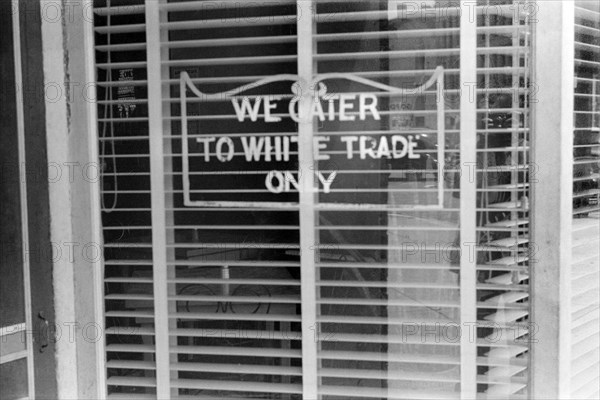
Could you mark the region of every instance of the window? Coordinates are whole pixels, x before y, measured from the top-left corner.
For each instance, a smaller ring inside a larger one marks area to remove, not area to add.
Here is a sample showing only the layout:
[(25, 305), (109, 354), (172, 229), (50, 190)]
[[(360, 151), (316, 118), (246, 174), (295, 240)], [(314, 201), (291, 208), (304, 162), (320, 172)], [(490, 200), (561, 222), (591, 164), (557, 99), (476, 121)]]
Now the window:
[(95, 22), (99, 104), (100, 155), (104, 168), (102, 193), (105, 248), (105, 302), (108, 393), (115, 397), (165, 398), (171, 396), (200, 398), (343, 399), (459, 398), (462, 393), (477, 392), (481, 398), (527, 398), (529, 306), (529, 104), (530, 34), (528, 2), (479, 1), (471, 17), (454, 2), (356, 1), (266, 1), (262, 2), (192, 1), (122, 2), (107, 0), (95, 3)]
[(598, 270), (599, 253), (598, 246), (600, 239), (598, 216), (600, 191), (600, 48), (598, 44), (600, 36), (600, 10), (597, 3), (580, 1), (575, 4), (575, 66), (574, 111), (573, 171), (572, 276), (572, 315), (571, 328), (573, 333), (572, 358), (571, 393), (574, 398), (589, 398), (598, 397), (598, 368), (599, 352), (598, 327), (600, 320), (598, 308), (599, 299)]

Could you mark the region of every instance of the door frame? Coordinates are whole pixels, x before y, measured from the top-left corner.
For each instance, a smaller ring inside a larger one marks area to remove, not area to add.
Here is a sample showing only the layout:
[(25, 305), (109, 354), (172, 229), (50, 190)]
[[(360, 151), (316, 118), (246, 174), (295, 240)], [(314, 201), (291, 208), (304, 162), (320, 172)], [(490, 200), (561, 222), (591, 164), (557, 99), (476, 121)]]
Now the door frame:
[(103, 266), (100, 205), (99, 167), (96, 102), (92, 0), (80, 0), (65, 5), (60, 1), (36, 3), (37, 11), (28, 11), (40, 18), (42, 59), (36, 66), (43, 74), (43, 84), (37, 83), (45, 95), (44, 140), (48, 163), (48, 172), (53, 174), (48, 184), (46, 205), (52, 218), (49, 223), (49, 232), (54, 252), (51, 280), (54, 288), (55, 325), (57, 329), (55, 354), (56, 394), (51, 398), (72, 399), (106, 399), (106, 377), (103, 288)]
[(14, 332), (23, 332), (20, 336), (25, 348), (20, 358), (27, 358), (28, 398), (47, 399), (57, 398), (55, 347), (56, 343), (54, 335), (56, 331), (54, 308), (52, 245), (50, 234), (50, 211), (48, 201), (49, 182), (48, 177), (48, 158), (46, 150), (46, 111), (43, 81), (43, 70), (39, 67), (43, 57), (42, 46), (40, 2), (21, 0), (2, 3), (2, 11), (10, 22), (8, 28), (12, 33), (11, 39), (14, 59), (13, 76), (6, 80), (13, 85), (18, 154), (18, 167), (9, 169), (8, 173), (15, 173), (19, 182), (20, 206), (21, 242), (19, 250), (22, 254), (25, 316), (25, 323), (2, 328), (5, 334), (8, 327)]
[[(21, 25), (18, 2), (2, 3), (2, 37), (7, 41), (2, 44), (3, 53), (2, 62), (3, 81), (7, 86), (2, 95), (2, 112), (7, 114), (6, 131), (2, 133), (3, 164), (2, 169), (2, 184), (9, 188), (6, 192), (10, 197), (2, 199), (8, 203), (7, 212), (15, 213), (9, 223), (16, 225), (3, 231), (2, 240), (9, 240), (2, 244), (2, 262), (7, 262), (1, 270), (13, 269), (9, 277), (10, 283), (21, 288), (9, 289), (10, 300), (8, 306), (20, 315), (17, 320), (15, 315), (7, 315), (0, 326), (0, 338), (3, 349), (0, 356), (0, 365), (25, 362), (25, 377), (2, 376), (3, 379), (17, 378), (18, 391), (26, 390), (28, 397), (32, 397), (35, 392), (32, 309), (29, 248), (28, 197), (26, 174), (24, 103), (22, 60)], [(17, 374), (19, 370), (13, 370), (9, 373)]]

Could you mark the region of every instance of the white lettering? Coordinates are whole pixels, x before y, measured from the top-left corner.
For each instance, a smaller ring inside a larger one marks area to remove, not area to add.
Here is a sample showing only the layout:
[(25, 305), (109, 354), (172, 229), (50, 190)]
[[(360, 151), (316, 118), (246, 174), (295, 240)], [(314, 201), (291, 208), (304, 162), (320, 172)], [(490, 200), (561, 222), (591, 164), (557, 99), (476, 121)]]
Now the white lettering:
[(289, 192), (291, 188), (292, 184), (296, 190), (299, 190), (299, 185), (296, 179), (293, 175), (291, 171), (284, 171), (285, 181), (285, 192)]
[(355, 116), (350, 116), (345, 114), (346, 111), (351, 109), (352, 108), (352, 104), (350, 103), (346, 103), (347, 100), (351, 100), (355, 99), (355, 95), (344, 94), (340, 94), (339, 103), (339, 120), (342, 121), (351, 121), (355, 120)]
[[(366, 120), (366, 111), (369, 110), (373, 116), (374, 120), (380, 120), (380, 116), (377, 109), (377, 97), (372, 94), (361, 94), (359, 98), (359, 116), (360, 120)], [(366, 99), (370, 99), (371, 101), (368, 105), (366, 102)]]
[(199, 143), (203, 143), (204, 145), (204, 154), (203, 152), (205, 162), (208, 162), (210, 157), (209, 154), (209, 145), (207, 145), (211, 142), (213, 142), (217, 139), (214, 137), (207, 137), (203, 138), (198, 138), (195, 140)]
[[(293, 189), (297, 191), (300, 190), (298, 181), (295, 175), (298, 172), (288, 171), (281, 171), (273, 170), (268, 173), (265, 178), (265, 187), (272, 193), (276, 193), (289, 192)], [(322, 185), (324, 193), (329, 193), (331, 186), (337, 175), (336, 171), (332, 172), (326, 177), (323, 173), (314, 171), (314, 174)], [(275, 180), (275, 184), (272, 182)]]
[(238, 104), (237, 99), (230, 99), (233, 105), (239, 122), (243, 122), (247, 112), (252, 122), (256, 122), (258, 118), (258, 115), (261, 102), (261, 97), (255, 97), (255, 101), (254, 106), (252, 106), (248, 97), (244, 97), (241, 106)]
[[(375, 155), (373, 148), (375, 147), (375, 141), (376, 140), (371, 137), (367, 136), (362, 136), (360, 137), (359, 146), (360, 158), (362, 159), (366, 159), (367, 154), (368, 155), (372, 158), (376, 158)], [(367, 141), (369, 142), (371, 146), (367, 148)]]
[(377, 151), (376, 158), (380, 158), (385, 157), (389, 158), (392, 156), (391, 155), (387, 139), (384, 135), (380, 141)]
[[(249, 138), (243, 137), (241, 139), (245, 155), (245, 159), (249, 162), (253, 160), (258, 161), (260, 160), (260, 156), (264, 143), (264, 137), (257, 138), (253, 136)], [(248, 139), (250, 140), (248, 144)]]
[(317, 114), (320, 121), (324, 121), (325, 119), (325, 115), (320, 101), (317, 101), (313, 102), (313, 108), (311, 111), (313, 117), (316, 113)]
[[(406, 156), (408, 149), (408, 143), (406, 139), (402, 136), (398, 135), (394, 135), (392, 138), (393, 158), (396, 159), (402, 158)], [(402, 150), (398, 153), (397, 145), (399, 141), (402, 145)]]
[[(331, 96), (324, 93), (319, 93), (312, 103), (309, 113), (309, 118), (317, 117), (321, 122), (327, 120), (331, 121), (335, 120), (336, 112), (335, 98), (339, 100), (337, 113), (340, 121), (355, 121), (357, 116), (349, 114), (350, 111), (356, 110), (354, 102), (357, 100), (357, 95), (348, 93)], [(243, 122), (247, 115), (252, 122), (257, 122), (259, 115), (259, 111), (262, 103), (264, 121), (268, 123), (276, 122), (280, 122), (283, 118), (272, 115), (272, 111), (277, 108), (277, 102), (281, 100), (283, 96), (255, 96), (253, 104), (249, 97), (244, 97), (240, 104), (237, 99), (231, 99), (238, 121)], [(378, 99), (374, 94), (358, 94), (358, 112), (360, 120), (365, 120), (369, 112), (376, 121), (381, 119), (379, 112), (377, 109)], [(296, 122), (300, 122), (297, 106), (299, 102), (297, 98), (290, 100), (288, 107), (288, 111), (291, 119)], [(328, 107), (325, 113), (321, 99), (327, 102)]]
[(320, 143), (323, 142), (329, 142), (331, 137), (327, 136), (315, 136), (313, 140), (314, 140), (314, 153), (315, 151), (314, 158), (317, 160), (329, 160), (331, 155), (327, 154), (321, 154), (320, 151), (322, 150), (326, 150), (327, 148), (327, 144), (325, 143)]
[(265, 140), (264, 157), (265, 161), (271, 161), (271, 153), (273, 148), (271, 144), (271, 138), (272, 137), (268, 136), (264, 138), (266, 139)]
[[(276, 171), (274, 170), (269, 172), (266, 176), (265, 181), (265, 185), (268, 190), (272, 193), (281, 193), (284, 189), (284, 179), (283, 175), (280, 171)], [(276, 178), (278, 182), (277, 186), (273, 186), (273, 178)]]
[(317, 176), (320, 182), (322, 183), (323, 187), (324, 193), (329, 193), (330, 191), (330, 187), (333, 182), (333, 181), (337, 175), (337, 174), (336, 170), (329, 175), (329, 177), (325, 178), (323, 174), (320, 172), (317, 173)]
[(358, 141), (358, 136), (341, 136), (341, 141), (346, 143), (347, 158), (352, 160), (353, 156), (353, 144)]
[(272, 139), (274, 139), (275, 159), (277, 161), (281, 161), (282, 159), (282, 138), (279, 136), (277, 136)]
[[(234, 144), (232, 140), (228, 137), (221, 137), (216, 144), (216, 155), (218, 160), (222, 162), (226, 162), (231, 161), (234, 155)], [(222, 148), (225, 143), (228, 149), (226, 155), (223, 155)]]
[[(275, 100), (279, 100), (283, 97), (279, 96), (273, 96), (271, 97), (265, 96), (263, 102), (264, 112), (264, 116), (265, 122), (277, 122), (281, 121), (281, 117), (275, 117), (271, 115), (271, 110), (272, 110), (276, 109), (277, 105), (278, 104), (273, 104), (271, 103), (271, 99)], [(239, 113), (238, 115), (238, 121), (239, 119)]]
[(415, 155), (413, 152), (414, 148), (416, 148), (417, 144), (416, 142), (413, 142), (413, 137), (409, 135), (408, 153), (410, 159), (419, 159), (421, 155), (417, 154)]

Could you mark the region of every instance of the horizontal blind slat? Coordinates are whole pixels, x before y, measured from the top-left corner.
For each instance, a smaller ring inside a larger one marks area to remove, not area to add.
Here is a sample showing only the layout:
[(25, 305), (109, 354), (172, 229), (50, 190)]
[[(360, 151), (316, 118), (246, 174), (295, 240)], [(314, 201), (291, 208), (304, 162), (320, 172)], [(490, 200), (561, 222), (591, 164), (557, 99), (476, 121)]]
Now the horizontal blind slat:
[(276, 349), (263, 347), (261, 348), (227, 347), (221, 346), (171, 346), (170, 351), (176, 354), (191, 354), (214, 355), (219, 355), (261, 357), (284, 357), (301, 358), (301, 351), (294, 349), (284, 349), (278, 348)]
[(178, 362), (178, 363), (171, 364), (171, 370), (176, 371), (212, 372), (222, 372), (234, 374), (262, 374), (267, 375), (298, 376), (302, 374), (302, 369), (298, 367), (272, 366), (256, 364), (241, 364), (219, 363)]
[(206, 390), (232, 391), (251, 392), (278, 393), (283, 393), (298, 394), (302, 393), (302, 386), (298, 384), (268, 383), (245, 381), (241, 382), (237, 381), (222, 381), (203, 379), (204, 380), (192, 379), (172, 379), (171, 382), (172, 387), (179, 388), (197, 389)]

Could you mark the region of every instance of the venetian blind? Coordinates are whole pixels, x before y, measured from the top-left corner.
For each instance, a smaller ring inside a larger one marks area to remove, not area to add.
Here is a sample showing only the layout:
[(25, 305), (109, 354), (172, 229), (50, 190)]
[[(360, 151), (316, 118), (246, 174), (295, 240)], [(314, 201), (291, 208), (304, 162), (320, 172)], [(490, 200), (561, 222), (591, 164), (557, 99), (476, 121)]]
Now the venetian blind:
[[(440, 120), (435, 120), (435, 90), (419, 91), (403, 98), (377, 93), (390, 107), (381, 123), (323, 125), (317, 133), (324, 136), (368, 132), (376, 144), (397, 133), (419, 136), (421, 159), (409, 163), (363, 160), (349, 164), (343, 156), (343, 149), (330, 153), (346, 187), (332, 194), (319, 194), (319, 204), (352, 200), (355, 204), (376, 203), (379, 207), (368, 208), (358, 205), (350, 210), (321, 207), (318, 229), (324, 251), (319, 262), (319, 321), (323, 340), (319, 348), (320, 392), (325, 399), (410, 398), (458, 398), (460, 394), (460, 344), (456, 339), (458, 325), (466, 332), (465, 322), (474, 324), (477, 359), (476, 387), (480, 398), (527, 398), (529, 262), (528, 198), (530, 166), (529, 161), (529, 20), (532, 9), (526, 3), (500, 2), (477, 2), (478, 46), (476, 97), (478, 112), (476, 165), (472, 165), (477, 187), (476, 299), (477, 321), (461, 320), (458, 255), (460, 214), (460, 188), (454, 174), (467, 171), (460, 161), (460, 119), (458, 114), (459, 14), (453, 3), (433, 2), (416, 7), (413, 2), (391, 2), (383, 8), (346, 2), (324, 1), (317, 3), (317, 73), (349, 72), (395, 86), (410, 87), (425, 80), (440, 64), (444, 69), (444, 138), (440, 138)], [(444, 145), (443, 162), (444, 197), (441, 209), (426, 211), (416, 206), (435, 203), (440, 161), (435, 147)], [(363, 88), (337, 82), (337, 86), (351, 93)]]
[[(96, 32), (101, 36), (98, 60), (99, 70), (108, 69), (113, 75), (99, 73), (99, 81), (115, 89), (102, 104), (114, 105), (99, 122), (110, 126), (101, 140), (108, 145), (102, 156), (109, 160), (103, 190), (107, 212), (104, 218), (106, 238), (114, 231), (114, 246), (108, 238), (107, 247), (115, 246), (121, 253), (106, 256), (106, 316), (116, 328), (107, 341), (110, 397), (156, 397), (156, 377), (167, 374), (171, 397), (216, 398), (301, 398), (301, 360), (299, 266), (297, 251), (299, 247), (298, 210), (289, 204), (297, 201), (297, 194), (271, 196), (272, 207), (210, 208), (184, 205), (180, 75), (183, 70), (189, 77), (191, 86), (207, 93), (221, 92), (279, 73), (296, 73), (296, 2), (269, 2), (263, 5), (234, 2), (161, 2), (155, 24), (160, 43), (152, 43), (161, 58), (158, 68), (160, 93), (151, 87), (152, 94), (162, 93), (163, 103), (158, 142), (165, 158), (161, 176), (150, 185), (149, 173), (158, 174), (147, 163), (150, 125), (145, 93), (133, 85), (147, 85), (146, 48), (144, 16), (148, 6), (112, 2), (96, 9)], [(189, 155), (185, 156), (190, 180), (189, 201), (204, 202), (260, 201), (270, 196), (264, 185), (265, 159), (249, 165), (241, 148), (227, 166), (217, 159), (214, 146), (207, 142), (205, 154), (200, 142), (207, 138), (232, 140), (239, 146), (242, 140), (274, 141), (281, 138), (287, 147), (277, 166), (283, 170), (297, 170), (296, 128), (292, 122), (275, 127), (265, 124), (239, 124), (232, 110), (225, 110), (231, 99), (190, 96), (186, 112)], [(168, 337), (155, 337), (155, 304), (165, 305)], [(291, 98), (290, 81), (258, 89), (265, 93)], [(114, 164), (113, 153), (121, 151), (117, 158), (146, 157), (142, 165)], [(151, 241), (151, 225), (159, 221), (163, 246)], [(146, 212), (141, 227), (130, 224), (143, 203)], [(157, 293), (152, 289), (163, 280), (167, 279), (165, 291)], [(167, 364), (159, 360), (160, 346), (168, 352)], [(152, 255), (152, 247), (160, 249), (165, 264), (157, 265), (162, 256)], [(157, 197), (162, 197), (162, 215), (156, 216)], [(131, 42), (138, 31), (140, 44)], [(118, 217), (120, 211), (129, 213), (127, 217)]]
[[(241, 123), (232, 104), (256, 104), (260, 95), (269, 95), (273, 102), (279, 97), (289, 100), (291, 80), (268, 83), (238, 93), (237, 88), (274, 75), (297, 73), (296, 3), (291, 1), (243, 2), (223, 2), (171, 1), (160, 4), (160, 21), (162, 78), (170, 87), (162, 93), (163, 101), (170, 102), (163, 119), (168, 121), (162, 136), (167, 144), (164, 154), (171, 158), (173, 187), (165, 187), (165, 196), (173, 198), (173, 209), (166, 226), (169, 247), (173, 252), (168, 258), (169, 290), (169, 325), (171, 364), (171, 386), (177, 395), (198, 398), (302, 398), (302, 357), (300, 267), (299, 258), (290, 254), (300, 248), (297, 192), (272, 194), (265, 185), (265, 176), (272, 170), (293, 170), (298, 169), (297, 128), (290, 119), (277, 123), (267, 123), (262, 106), (256, 118), (249, 116)], [(179, 86), (183, 70), (189, 78), (185, 85)], [(275, 109), (271, 118), (281, 118), (282, 109)], [(238, 207), (223, 205), (237, 202), (246, 204)], [(232, 90), (231, 95), (210, 95)]]
[(535, 165), (530, 162), (530, 131), (529, 100), (535, 97), (535, 88), (530, 79), (530, 25), (535, 19), (535, 4), (529, 2), (485, 1), (485, 8), (506, 10), (495, 14), (489, 13), (478, 18), (478, 26), (483, 29), (505, 29), (504, 34), (483, 34), (478, 39), (478, 84), (477, 106), (478, 110), (477, 143), (477, 281), (478, 352), (478, 389), (481, 398), (528, 398), (529, 332), (535, 333), (535, 325), (529, 322), (529, 291), (530, 259), (535, 253), (535, 246), (530, 242), (529, 215), (530, 180), (535, 178)]
[[(528, 258), (528, 93), (528, 7), (509, 1), (477, 4), (477, 82), (473, 82), (479, 123), (469, 139), (478, 142), (474, 166), (461, 165), (460, 89), (460, 15), (456, 2), (429, 2), (418, 9), (403, 1), (374, 2), (342, 1), (297, 2), (167, 1), (141, 3), (97, 1), (95, 15), (103, 187), (108, 386), (111, 398), (307, 398), (315, 371), (315, 394), (324, 399), (458, 398), (465, 378), (475, 384), (481, 398), (527, 398)], [(299, 97), (300, 57), (308, 60), (319, 79), (310, 88), (323, 108), (322, 118), (317, 107), (311, 132), (326, 146), (307, 158), (300, 150), (302, 123), (289, 118), (288, 104)], [(473, 168), (477, 196), (476, 244), (460, 242), (461, 206), (460, 174)], [(461, 317), (461, 251), (469, 245), (475, 253), (477, 317), (473, 322)], [(474, 327), (477, 376), (461, 376), (461, 337)], [(298, 28), (305, 17), (313, 21), (312, 54), (304, 52)], [(308, 175), (315, 191), (309, 212), (302, 208), (298, 190)], [(405, 155), (393, 154), (392, 144), (405, 144)]]
[(572, 364), (571, 389), (573, 398), (590, 399), (598, 397), (600, 362), (600, 298), (599, 278), (600, 262), (599, 248), (600, 242), (600, 204), (600, 73), (600, 8), (597, 2), (579, 1), (575, 3), (575, 61), (574, 116), (573, 171), (573, 258), (572, 305)]
[[(458, 258), (453, 251), (458, 242), (460, 188), (451, 171), (441, 169), (445, 161), (458, 158), (459, 134), (458, 126), (459, 18), (451, 4), (441, 4), (439, 9), (408, 8), (406, 2), (355, 2), (319, 1), (316, 5), (316, 74), (349, 73), (386, 85), (414, 90), (404, 95), (385, 92), (368, 85), (337, 79), (324, 82), (342, 95), (366, 92), (377, 96), (382, 110), (380, 120), (330, 122), (318, 127), (315, 134), (331, 140), (353, 134), (361, 140), (367, 135), (367, 145), (340, 143), (323, 154), (331, 158), (318, 166), (323, 170), (334, 164), (339, 176), (331, 193), (318, 193), (319, 215), (316, 226), (322, 250), (316, 264), (318, 284), (318, 320), (321, 339), (318, 351), (319, 393), (323, 399), (369, 399), (458, 398), (460, 394), (460, 342), (457, 335), (461, 320)], [(416, 141), (413, 159), (385, 157), (385, 143), (399, 136)], [(443, 68), (443, 80), (434, 86), (418, 88), (429, 80), (439, 66)], [(364, 148), (373, 149), (375, 157), (364, 154)], [(451, 15), (439, 18), (447, 10)], [(437, 105), (444, 106), (441, 115)]]
[(143, 1), (131, 2), (108, 0), (95, 3), (94, 14), (98, 92), (99, 156), (102, 167), (102, 217), (104, 240), (104, 282), (105, 304), (107, 391), (109, 398), (139, 396), (155, 397), (156, 378), (153, 281), (151, 200), (150, 193), (150, 152), (148, 126), (148, 103), (145, 22)]

